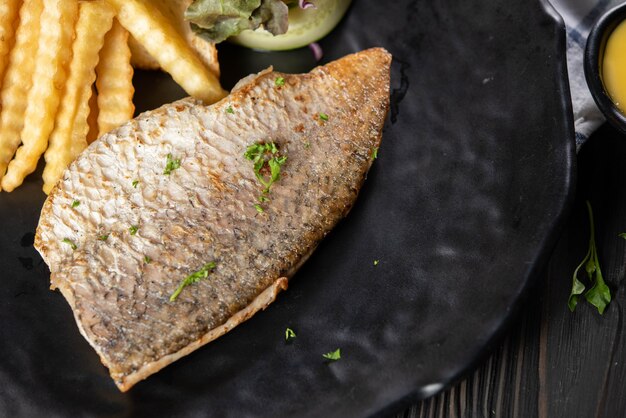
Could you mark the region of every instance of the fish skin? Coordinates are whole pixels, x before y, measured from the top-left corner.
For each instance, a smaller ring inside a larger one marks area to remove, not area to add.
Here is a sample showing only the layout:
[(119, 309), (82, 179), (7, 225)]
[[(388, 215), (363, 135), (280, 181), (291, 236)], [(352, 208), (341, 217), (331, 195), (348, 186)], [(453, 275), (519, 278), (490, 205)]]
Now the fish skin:
[[(240, 82), (228, 97), (209, 107), (188, 98), (145, 113), (94, 142), (72, 163), (43, 206), (34, 244), (51, 270), (51, 289), (59, 288), (71, 306), (80, 331), (99, 355), (119, 389), (125, 392), (135, 383), (236, 326), (273, 301), (279, 291), (286, 288), (287, 280), (306, 259), (325, 235), (350, 211), (372, 162), (372, 150), (379, 146), (389, 104), (390, 54), (378, 47), (350, 55), (300, 76), (266, 71)], [(282, 167), (280, 180), (274, 184), (261, 214), (254, 207), (263, 188), (255, 176), (251, 162), (243, 157), (248, 144), (273, 141), (288, 159)], [(185, 288), (173, 303), (168, 299), (183, 279), (212, 260), (217, 266), (207, 278)], [(163, 173), (169, 153), (182, 164), (168, 176)], [(285, 85), (276, 87), (275, 78), (284, 77)], [(137, 234), (131, 235), (130, 226), (138, 226)], [(319, 113), (328, 114), (328, 121), (320, 120)], [(64, 242), (68, 238), (76, 248)], [(76, 199), (81, 205), (71, 207)]]

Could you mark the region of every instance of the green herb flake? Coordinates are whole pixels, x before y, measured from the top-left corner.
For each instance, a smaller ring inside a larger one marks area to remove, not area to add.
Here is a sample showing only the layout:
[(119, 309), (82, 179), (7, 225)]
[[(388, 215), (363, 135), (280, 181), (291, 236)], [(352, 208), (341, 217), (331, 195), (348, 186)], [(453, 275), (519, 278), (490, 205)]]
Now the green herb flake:
[(78, 200), (73, 200), (72, 204), (71, 205), (72, 208), (75, 208), (79, 206), (80, 205), (80, 201)]
[(133, 188), (136, 188), (138, 186), (139, 182), (138, 180), (134, 180), (132, 183)]
[(376, 148), (373, 148), (371, 154), (371, 158), (372, 160), (376, 160), (378, 157), (378, 147), (374, 147)]
[(148, 264), (152, 261), (151, 257), (150, 257), (147, 255), (144, 256), (144, 261), (147, 265)]
[(341, 352), (340, 348), (336, 349), (336, 350), (322, 355), (322, 357), (330, 361), (336, 361), (340, 359), (341, 359)]
[[(267, 197), (273, 184), (280, 179), (281, 172), (281, 168), (287, 161), (287, 156), (281, 156), (279, 150), (274, 142), (264, 143), (259, 142), (248, 146), (244, 155), (245, 158), (253, 162), (253, 168), (255, 175), (264, 188), (259, 199), (260, 203), (270, 201)], [(256, 203), (255, 207), (260, 213), (262, 208)]]
[(98, 238), (97, 239), (101, 241), (106, 241), (108, 239), (109, 235), (107, 233), (106, 235), (102, 235), (98, 236)]
[(139, 227), (137, 225), (134, 225), (130, 226), (128, 230), (129, 230), (130, 235), (136, 235), (136, 234), (138, 231)]
[(275, 86), (280, 87), (284, 86), (285, 84), (285, 80), (284, 78), (279, 76), (275, 80)]
[(179, 159), (174, 159), (171, 153), (167, 154), (167, 159), (165, 168), (163, 174), (168, 175), (169, 175), (175, 170), (181, 167), (181, 160)]
[(233, 110), (232, 106), (228, 106), (225, 111), (227, 112), (225, 113), (234, 114), (234, 110)]
[(263, 213), (264, 211), (264, 210), (260, 204), (255, 204), (254, 206), (258, 213)]
[(374, 266), (377, 266), (379, 264), (380, 260), (374, 260), (373, 263)]
[(322, 121), (327, 122), (329, 119), (328, 115), (324, 113), (319, 113), (319, 117)]
[(285, 341), (289, 342), (290, 341), (296, 338), (296, 333), (290, 328), (286, 328), (285, 333)]
[(71, 240), (68, 238), (64, 238), (62, 241), (63, 243), (67, 244), (72, 248), (70, 249), (75, 250), (77, 249), (77, 245)]
[(184, 288), (188, 286), (196, 283), (203, 279), (206, 279), (210, 273), (214, 270), (216, 266), (216, 262), (209, 262), (203, 266), (200, 270), (191, 274), (185, 278), (174, 292), (170, 297), (169, 300), (173, 302), (177, 298)]
[[(604, 281), (600, 267), (595, 239), (595, 228), (592, 208), (589, 202), (586, 201), (590, 230), (589, 245), (587, 253), (575, 270), (572, 279), (572, 287), (568, 301), (568, 308), (573, 312), (577, 306), (580, 295), (583, 295), (588, 302), (597, 308), (598, 312), (602, 315), (611, 300), (611, 295), (610, 290)], [(584, 267), (592, 287), (583, 294), (586, 288), (584, 283), (578, 279), (579, 270)]]

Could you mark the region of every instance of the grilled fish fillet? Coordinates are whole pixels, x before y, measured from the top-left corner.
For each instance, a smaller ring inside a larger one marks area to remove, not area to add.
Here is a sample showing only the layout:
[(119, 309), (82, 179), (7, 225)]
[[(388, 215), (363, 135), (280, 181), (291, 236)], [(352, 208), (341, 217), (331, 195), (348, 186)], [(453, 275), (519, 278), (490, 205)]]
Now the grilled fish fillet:
[[(71, 165), (44, 204), (34, 244), (51, 270), (51, 288), (58, 288), (70, 304), (81, 333), (95, 349), (120, 390), (125, 391), (139, 381), (226, 332), (272, 302), (294, 272), (352, 206), (372, 162), (372, 153), (379, 145), (389, 102), (390, 54), (377, 47), (348, 56), (302, 75), (287, 75), (268, 70), (241, 81), (227, 98), (209, 107), (188, 98), (145, 113), (94, 142)], [(281, 168), (281, 177), (271, 189), (261, 213), (254, 208), (263, 189), (244, 153), (250, 144), (274, 142), (287, 160)], [(184, 278), (211, 261), (217, 265), (207, 278), (185, 288), (174, 302), (169, 298)], [(168, 175), (164, 173), (168, 156), (181, 164)]]

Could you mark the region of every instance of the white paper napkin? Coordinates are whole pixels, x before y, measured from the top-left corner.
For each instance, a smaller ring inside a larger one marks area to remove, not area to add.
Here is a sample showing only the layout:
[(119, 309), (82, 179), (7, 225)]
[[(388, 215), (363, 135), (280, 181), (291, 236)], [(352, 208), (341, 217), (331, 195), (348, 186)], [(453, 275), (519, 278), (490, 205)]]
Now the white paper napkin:
[(567, 63), (573, 108), (577, 150), (604, 121), (604, 117), (598, 109), (589, 91), (585, 80), (583, 64), (583, 56), (587, 37), (591, 28), (599, 17), (606, 11), (615, 6), (624, 2), (624, 0), (549, 0), (563, 18), (566, 26), (567, 36)]

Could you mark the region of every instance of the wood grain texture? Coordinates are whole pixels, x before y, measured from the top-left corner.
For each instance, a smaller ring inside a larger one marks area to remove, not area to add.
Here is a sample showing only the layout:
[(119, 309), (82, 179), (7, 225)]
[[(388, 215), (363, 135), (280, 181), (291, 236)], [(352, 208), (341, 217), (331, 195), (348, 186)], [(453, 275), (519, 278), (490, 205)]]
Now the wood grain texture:
[[(626, 336), (624, 332), (624, 314), (626, 243), (618, 234), (626, 231), (626, 138), (606, 124), (584, 146), (578, 156), (578, 184), (575, 205), (550, 260), (528, 300), (523, 313), (514, 323), (506, 338), (484, 364), (466, 379), (447, 391), (417, 404), (398, 414), (395, 418), (554, 417), (626, 417), (626, 400), (623, 383), (626, 379)], [(581, 303), (573, 314), (567, 308), (572, 273), (586, 252), (589, 228), (586, 218), (585, 200), (590, 200), (594, 210), (599, 256), (603, 274), (613, 294), (613, 301), (601, 317), (589, 303)]]

